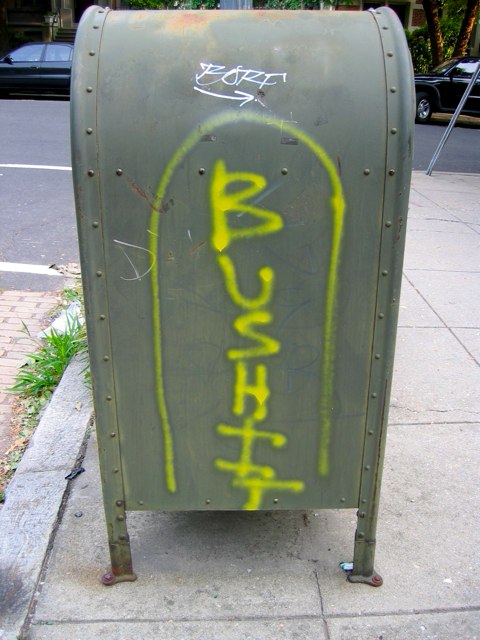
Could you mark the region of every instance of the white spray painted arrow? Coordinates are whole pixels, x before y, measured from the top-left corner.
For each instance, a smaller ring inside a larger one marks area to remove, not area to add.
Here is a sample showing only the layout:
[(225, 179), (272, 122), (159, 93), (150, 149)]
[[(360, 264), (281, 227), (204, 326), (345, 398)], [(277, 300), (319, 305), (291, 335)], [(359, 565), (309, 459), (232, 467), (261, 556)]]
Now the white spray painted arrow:
[(237, 101), (241, 101), (240, 107), (241, 107), (250, 102), (255, 100), (254, 96), (248, 93), (242, 91), (236, 90), (233, 92), (238, 95), (233, 96), (215, 93), (211, 91), (202, 89), (196, 86), (192, 87), (198, 91), (206, 95), (219, 98)]

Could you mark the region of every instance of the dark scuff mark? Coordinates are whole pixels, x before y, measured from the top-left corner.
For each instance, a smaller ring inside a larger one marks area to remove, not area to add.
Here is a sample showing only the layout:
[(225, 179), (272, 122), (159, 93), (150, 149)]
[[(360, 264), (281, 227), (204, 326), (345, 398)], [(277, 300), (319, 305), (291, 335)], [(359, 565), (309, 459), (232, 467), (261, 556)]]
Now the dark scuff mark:
[(342, 169), (341, 160), (339, 156), (337, 156), (336, 161), (337, 159), (337, 164), (339, 176), (342, 176)]
[(152, 194), (147, 194), (134, 180), (129, 177), (126, 177), (127, 182), (134, 192), (147, 202), (147, 203), (152, 210), (162, 214), (166, 213), (174, 204), (173, 198), (165, 202), (159, 207), (154, 207), (154, 198)]
[(400, 216), (397, 221), (397, 235), (396, 233), (395, 243), (397, 243), (400, 239), (402, 234), (403, 228), (403, 217)]
[(314, 126), (316, 126), (317, 127), (328, 123), (328, 120), (326, 116), (325, 115), (321, 115), (317, 117), (314, 122)]
[(175, 199), (171, 198), (169, 200), (162, 203), (161, 207), (157, 210), (158, 212), (163, 214), (168, 212), (170, 208), (174, 205), (174, 200)]
[(193, 246), (190, 251), (190, 254), (193, 255), (196, 253), (203, 247), (207, 244), (206, 241), (201, 241), (203, 242), (199, 242), (194, 245)]
[[(28, 585), (24, 583), (20, 575), (22, 571), (15, 565), (2, 575), (2, 579), (0, 583), (0, 615), (2, 619), (6, 620), (10, 618), (14, 618), (29, 602), (30, 596)], [(18, 574), (16, 573), (18, 569)]]
[(136, 182), (129, 178), (127, 178), (127, 180), (131, 188), (142, 198), (147, 201), (152, 207), (152, 203), (150, 199), (145, 192), (145, 191), (140, 188)]

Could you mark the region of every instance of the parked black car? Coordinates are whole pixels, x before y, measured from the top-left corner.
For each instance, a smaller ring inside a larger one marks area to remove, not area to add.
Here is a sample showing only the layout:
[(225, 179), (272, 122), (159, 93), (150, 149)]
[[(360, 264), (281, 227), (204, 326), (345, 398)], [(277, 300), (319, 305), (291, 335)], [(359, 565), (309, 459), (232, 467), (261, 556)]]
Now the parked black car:
[[(479, 57), (464, 57), (453, 59), (443, 63), (428, 73), (415, 75), (416, 103), (416, 123), (427, 123), (433, 112), (454, 113), (464, 93), (480, 59)], [(476, 82), (466, 103), (461, 114), (480, 116), (480, 77)]]
[(73, 45), (68, 43), (54, 42), (50, 43), (28, 43), (12, 51), (0, 59), (0, 94), (6, 95), (13, 93), (46, 94), (69, 95), (73, 49)]

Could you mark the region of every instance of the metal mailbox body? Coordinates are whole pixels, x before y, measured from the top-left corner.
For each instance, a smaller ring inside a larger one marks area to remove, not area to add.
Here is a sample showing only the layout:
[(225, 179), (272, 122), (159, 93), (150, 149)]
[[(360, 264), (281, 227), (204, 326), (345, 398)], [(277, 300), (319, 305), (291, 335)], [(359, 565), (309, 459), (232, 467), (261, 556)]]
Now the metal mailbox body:
[(393, 359), (411, 167), (414, 90), (410, 60), (400, 23), (387, 7), (375, 12), (177, 11), (113, 11), (95, 6), (86, 11), (77, 34), (71, 91), (73, 170), (102, 478), (112, 558), (111, 582), (132, 575), (125, 510), (188, 510), (360, 508), (353, 574), (371, 580), (376, 518)]

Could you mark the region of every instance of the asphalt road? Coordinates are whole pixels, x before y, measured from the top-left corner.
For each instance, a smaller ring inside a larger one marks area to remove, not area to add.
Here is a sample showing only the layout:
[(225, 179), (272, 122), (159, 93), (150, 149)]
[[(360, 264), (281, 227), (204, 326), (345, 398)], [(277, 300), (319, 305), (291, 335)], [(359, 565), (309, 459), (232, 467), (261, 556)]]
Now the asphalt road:
[[(480, 173), (480, 119), (461, 116), (446, 143), (433, 170), (435, 172), (474, 173)], [(426, 171), (426, 170), (441, 139), (444, 134), (451, 117), (443, 114), (435, 116), (431, 122), (425, 125), (415, 125), (415, 136), (413, 169)]]
[[(19, 100), (0, 100), (0, 226), (2, 230), (0, 242), (0, 262), (19, 263), (38, 265), (65, 264), (69, 262), (78, 262), (78, 252), (71, 172), (60, 168), (70, 168), (69, 101)], [(54, 289), (61, 285), (61, 280), (28, 274), (0, 271), (0, 285), (4, 288), (15, 288)], [(40, 170), (39, 166), (53, 167)], [(4, 165), (31, 165), (13, 167)]]
[[(71, 173), (66, 168), (70, 167), (69, 102), (46, 100), (0, 100), (0, 227), (2, 231), (0, 241), (0, 263), (23, 263), (35, 265), (61, 265), (79, 261)], [(455, 128), (433, 171), (480, 173), (480, 120), (462, 118), (461, 125)], [(438, 117), (433, 124), (415, 126), (415, 142), (414, 169), (425, 171), (447, 125), (449, 117)], [(59, 288), (59, 278), (0, 271), (0, 287), (44, 289)], [(29, 167), (13, 167), (4, 165), (34, 165)]]

